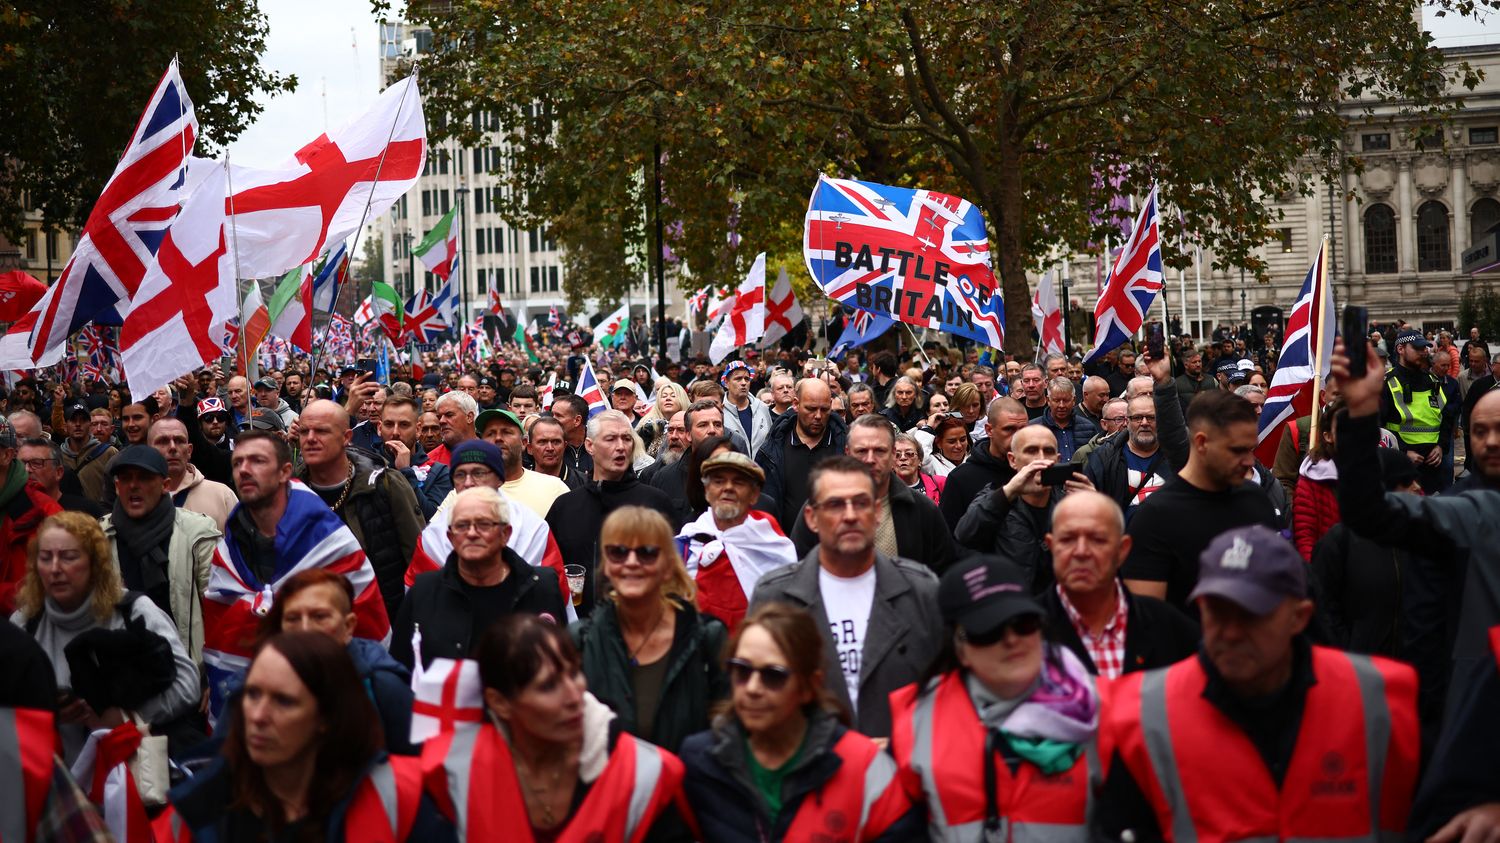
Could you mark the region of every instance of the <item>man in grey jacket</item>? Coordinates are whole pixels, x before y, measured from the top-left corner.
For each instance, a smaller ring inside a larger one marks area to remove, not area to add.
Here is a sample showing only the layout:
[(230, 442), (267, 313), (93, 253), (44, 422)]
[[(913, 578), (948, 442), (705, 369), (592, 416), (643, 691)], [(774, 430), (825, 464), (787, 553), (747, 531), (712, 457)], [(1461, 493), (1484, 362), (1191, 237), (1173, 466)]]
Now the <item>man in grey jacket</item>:
[(854, 713), (854, 727), (870, 737), (889, 738), (892, 723), (887, 696), (893, 691), (918, 680), (940, 649), (942, 624), (937, 602), (938, 578), (923, 564), (878, 553), (875, 548), (877, 500), (869, 467), (853, 457), (837, 456), (825, 459), (812, 469), (803, 516), (819, 537), (818, 546), (796, 564), (765, 575), (754, 590), (750, 608), (775, 600), (805, 609), (827, 631), (824, 674), (827, 688)]

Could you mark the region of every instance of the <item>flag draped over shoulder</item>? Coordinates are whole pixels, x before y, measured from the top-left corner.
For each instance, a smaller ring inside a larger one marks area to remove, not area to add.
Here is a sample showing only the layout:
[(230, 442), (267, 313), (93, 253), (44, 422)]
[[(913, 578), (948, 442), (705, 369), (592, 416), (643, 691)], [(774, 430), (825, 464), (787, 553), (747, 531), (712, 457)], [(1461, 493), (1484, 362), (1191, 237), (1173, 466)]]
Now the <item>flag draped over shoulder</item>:
[(1158, 293), (1163, 289), (1164, 281), (1157, 200), (1157, 188), (1153, 186), (1117, 259), (1096, 305), (1094, 346), (1085, 357), (1085, 362), (1107, 353), (1122, 344), (1141, 327)]
[(1315, 378), (1326, 379), (1330, 370), (1336, 320), (1333, 293), (1327, 281), (1326, 246), (1324, 242), (1309, 269), (1298, 297), (1290, 312), (1281, 354), (1260, 415), (1257, 454), (1268, 454), (1265, 464), (1274, 463), (1275, 451), (1286, 421), (1311, 413)]
[(27, 369), (55, 364), (62, 356), (70, 337), (92, 320), (117, 326), (144, 279), (165, 234), (188, 190), (186, 166), (199, 132), (194, 110), (174, 59), (158, 83), (114, 171), (84, 225), (71, 256), (58, 279), (0, 341), (0, 363), (6, 368)]
[(355, 591), (356, 636), (388, 644), (391, 628), (373, 568), (352, 532), (315, 492), (295, 479), (289, 483), (287, 505), (275, 538), (276, 567), (271, 581), (262, 582), (245, 562), (237, 542), (228, 536), (220, 538), (212, 563), (209, 583), (204, 592), (204, 665), (209, 679), (211, 712), (217, 718), (230, 691), (248, 667), (261, 618), (270, 611), (275, 592), (287, 578), (301, 571), (322, 568), (348, 577)]
[(937, 192), (820, 176), (811, 196), (804, 228), (804, 254), (810, 273), (831, 299), (914, 325), (963, 336), (989, 346), (1002, 347), (1004, 338), (1004, 304), (991, 267), (987, 229), (980, 209), (961, 198)]
[[(511, 536), (507, 546), (533, 567), (553, 569), (559, 578), (559, 583), (565, 602), (571, 607), (562, 556), (547, 522), (526, 507), (507, 497), (510, 516)], [(450, 508), (437, 512), (420, 535), (417, 548), (405, 574), (405, 586), (410, 589), (418, 575), (441, 569), (453, 549), (448, 536)]]

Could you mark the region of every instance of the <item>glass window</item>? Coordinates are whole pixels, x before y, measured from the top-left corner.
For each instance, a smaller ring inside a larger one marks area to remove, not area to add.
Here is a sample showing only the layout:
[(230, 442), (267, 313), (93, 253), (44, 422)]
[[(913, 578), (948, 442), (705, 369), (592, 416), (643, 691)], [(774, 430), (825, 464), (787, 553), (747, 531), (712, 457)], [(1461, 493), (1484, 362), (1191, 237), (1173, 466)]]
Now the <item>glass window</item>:
[(1365, 262), (1365, 273), (1370, 274), (1382, 274), (1395, 273), (1397, 269), (1397, 243), (1395, 219), (1392, 209), (1388, 205), (1376, 204), (1367, 209), (1364, 216)]
[(1500, 141), (1500, 127), (1475, 127), (1469, 129), (1469, 143), (1472, 145), (1488, 145), (1495, 144)]
[(533, 265), (530, 269), (530, 292), (535, 293), (540, 292), (541, 277), (540, 268)]
[(556, 292), (559, 290), (559, 272), (557, 266), (548, 267), (549, 291)]
[(1362, 151), (1377, 151), (1390, 149), (1390, 137), (1389, 133), (1371, 133), (1362, 135)]
[(1279, 239), (1282, 253), (1289, 253), (1293, 251), (1293, 233), (1291, 227), (1283, 227), (1279, 229)]
[(1493, 227), (1500, 223), (1500, 202), (1492, 198), (1483, 198), (1472, 204), (1470, 212), (1470, 229), (1472, 241), (1476, 241)]
[(1419, 136), (1416, 139), (1416, 148), (1421, 151), (1441, 151), (1444, 147), (1444, 139), (1442, 130), (1435, 130)]
[(1419, 208), (1417, 214), (1417, 245), (1418, 271), (1451, 271), (1451, 256), (1448, 213), (1446, 207), (1435, 201), (1429, 201)]

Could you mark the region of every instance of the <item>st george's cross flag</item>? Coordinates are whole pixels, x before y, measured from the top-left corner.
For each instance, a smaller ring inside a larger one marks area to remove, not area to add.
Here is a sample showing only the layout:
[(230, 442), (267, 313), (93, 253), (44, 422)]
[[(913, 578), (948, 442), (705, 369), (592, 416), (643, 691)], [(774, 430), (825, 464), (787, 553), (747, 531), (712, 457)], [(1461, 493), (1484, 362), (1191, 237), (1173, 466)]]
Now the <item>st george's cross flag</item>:
[(811, 275), (831, 299), (892, 319), (965, 337), (999, 349), (1004, 341), (1004, 305), (991, 265), (987, 230), (980, 208), (961, 198), (929, 190), (901, 188), (867, 182), (820, 177), (812, 193), (805, 221), (804, 254)]
[(410, 77), (386, 87), (369, 109), (347, 124), (311, 140), (271, 170), (233, 165), (230, 175), (231, 192), (225, 198), (225, 212), (232, 215), (240, 260), (238, 270), (241, 277), (278, 277), (290, 269), (312, 261), (352, 235), (364, 224), (375, 221), (415, 184), (423, 169), (427, 145), (422, 106), (415, 79)]
[(1038, 357), (1051, 353), (1061, 354), (1065, 353), (1065, 346), (1062, 330), (1062, 314), (1055, 289), (1053, 272), (1049, 270), (1040, 279), (1037, 291), (1033, 298), (1032, 312), (1039, 338), (1038, 349)]
[(157, 84), (116, 167), (88, 217), (60, 277), (0, 341), (0, 360), (5, 368), (29, 369), (56, 364), (62, 357), (70, 337), (91, 321), (118, 326), (155, 259), (155, 255), (188, 190), (186, 166), (197, 137), (199, 127), (175, 59)]
[(768, 347), (786, 335), (806, 317), (795, 295), (785, 267), (779, 270), (776, 284), (772, 287), (765, 306), (764, 333), (760, 341), (761, 347)]
[(120, 334), (120, 348), (133, 399), (139, 401), (177, 377), (202, 367), (220, 356), (226, 322), (238, 315), (235, 263), (222, 205), (225, 176), (224, 165), (215, 164), (186, 202), (166, 234), (131, 303)]
[(1140, 329), (1150, 308), (1164, 284), (1157, 189), (1155, 185), (1140, 210), (1133, 228), (1112, 268), (1095, 308), (1096, 327), (1093, 346), (1083, 359), (1088, 362), (1118, 347)]
[(756, 256), (747, 275), (738, 288), (735, 302), (723, 320), (710, 345), (709, 358), (716, 365), (737, 348), (757, 342), (765, 333), (765, 252)]
[(243, 556), (237, 541), (222, 536), (216, 548), (203, 601), (204, 635), (203, 663), (208, 677), (211, 716), (217, 719), (229, 694), (249, 665), (262, 618), (271, 610), (275, 594), (288, 577), (305, 570), (323, 569), (346, 576), (354, 588), (355, 636), (387, 644), (392, 630), (373, 567), (352, 532), (314, 491), (296, 479), (289, 486), (286, 508), (274, 541), (276, 567), (270, 581), (261, 581)]
[(1327, 244), (1324, 240), (1307, 274), (1297, 300), (1292, 307), (1287, 323), (1284, 344), (1259, 419), (1257, 455), (1268, 454), (1267, 465), (1274, 461), (1276, 449), (1286, 422), (1311, 413), (1315, 379), (1326, 380), (1330, 371), (1336, 323), (1333, 292), (1328, 282), (1326, 259)]

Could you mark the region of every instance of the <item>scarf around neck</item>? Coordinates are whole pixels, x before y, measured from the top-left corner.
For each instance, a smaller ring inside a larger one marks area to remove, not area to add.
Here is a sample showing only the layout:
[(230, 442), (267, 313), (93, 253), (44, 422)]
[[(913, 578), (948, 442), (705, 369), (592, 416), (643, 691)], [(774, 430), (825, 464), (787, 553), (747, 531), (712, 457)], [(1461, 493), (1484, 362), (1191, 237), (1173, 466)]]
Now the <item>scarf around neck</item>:
[(145, 589), (148, 593), (166, 583), (167, 546), (175, 521), (176, 508), (170, 495), (163, 495), (156, 507), (139, 519), (133, 519), (127, 515), (119, 498), (115, 499), (110, 521), (115, 530), (121, 554), (139, 560)]
[(966, 678), (966, 686), (985, 727), (1003, 735), (1017, 755), (1037, 765), (1044, 773), (1053, 774), (1070, 768), (1097, 731), (1099, 719), (1099, 698), (1094, 681), (1077, 657), (1067, 647), (1046, 643), (1042, 668), (1034, 683), (1019, 697), (1007, 700), (992, 693), (970, 673)]

